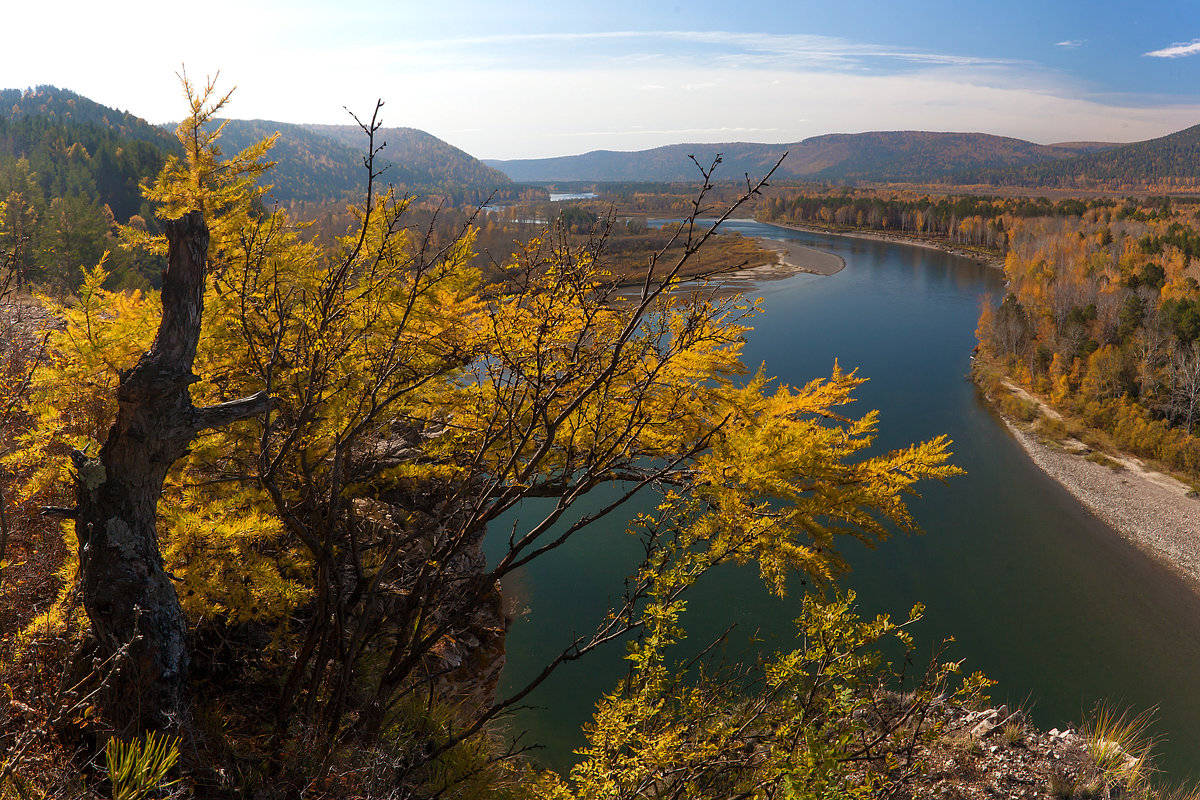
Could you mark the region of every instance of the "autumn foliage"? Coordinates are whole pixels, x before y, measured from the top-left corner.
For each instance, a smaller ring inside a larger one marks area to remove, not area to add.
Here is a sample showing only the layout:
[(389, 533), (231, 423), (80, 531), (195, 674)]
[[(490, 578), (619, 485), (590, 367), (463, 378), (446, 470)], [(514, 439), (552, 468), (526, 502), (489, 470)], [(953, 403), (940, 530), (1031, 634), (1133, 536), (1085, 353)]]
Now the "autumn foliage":
[[(178, 130), (182, 149), (143, 190), (165, 219), (201, 210), (210, 226), (209, 277), (192, 399), (201, 407), (267, 391), (272, 407), (259, 418), (202, 434), (171, 470), (159, 504), (159, 548), (187, 618), (192, 649), (192, 718), (179, 773), (196, 796), (369, 797), (499, 794), (507, 785), (552, 796), (644, 796), (646, 792), (737, 796), (775, 786), (801, 797), (867, 791), (913, 774), (901, 744), (924, 731), (909, 718), (949, 684), (957, 665), (930, 664), (899, 717), (873, 721), (870, 746), (855, 737), (895, 676), (876, 649), (889, 637), (912, 648), (901, 624), (859, 621), (850, 602), (808, 593), (797, 649), (742, 672), (691, 678), (669, 666), (687, 593), (706, 571), (725, 563), (753, 564), (776, 595), (795, 588), (795, 575), (829, 588), (844, 567), (837, 545), (846, 535), (873, 542), (914, 525), (904, 502), (919, 481), (955, 475), (944, 438), (889, 453), (870, 453), (878, 415), (846, 415), (860, 377), (840, 371), (801, 387), (784, 386), (741, 364), (741, 343), (755, 304), (681, 287), (680, 274), (713, 233), (690, 218), (627, 291), (606, 267), (603, 248), (552, 229), (518, 247), (488, 286), (470, 264), (474, 231), (468, 226), (447, 241), (408, 223), (409, 200), (381, 187), (372, 167), (354, 226), (335, 239), (306, 237), (301, 224), (258, 203), (270, 139), (225, 159), (214, 117), (225, 100), (187, 86), (191, 114)], [(16, 515), (70, 502), (69, 449), (95, 453), (115, 414), (114, 387), (153, 337), (162, 308), (156, 293), (110, 291), (104, 260), (85, 272), (79, 293), (67, 303), (43, 298), (45, 354), (7, 368), (28, 383), (3, 382), (16, 424), (0, 452)], [(42, 528), (44, 584), (6, 643), (4, 665), (15, 703), (47, 709), (66, 685), (73, 694), (31, 727), (11, 729), (3, 778), (67, 795), (103, 781), (103, 706), (85, 702), (107, 673), (87, 666), (90, 622), (80, 602), (74, 539)], [(603, 618), (586, 621), (542, 674), (507, 698), (494, 692), (505, 623), (498, 589), (501, 578), (603, 523), (626, 526), (643, 552)], [(497, 724), (559, 665), (620, 641), (629, 646), (630, 676), (599, 706), (580, 765), (568, 781), (533, 774)], [(49, 642), (72, 655), (75, 672), (51, 688), (30, 678)], [(488, 524), (533, 497), (552, 498), (548, 510), (497, 533)], [(617, 486), (617, 500), (580, 519), (572, 507), (600, 485)], [(29, 771), (58, 741), (80, 771)], [(137, 227), (123, 230), (125, 247), (157, 254), (163, 242)], [(657, 508), (629, 519), (625, 501), (644, 488), (659, 493)], [(505, 536), (502, 555), (483, 560), (483, 536)], [(375, 120), (362, 128), (374, 156)]]
[(984, 304), (979, 325), (980, 343), (1015, 379), (1078, 416), (1085, 425), (1106, 432), (1119, 447), (1195, 477), (1200, 469), (1200, 442), (1194, 437), (1200, 418), (1200, 243), (1194, 205), (1162, 199), (1140, 204), (1131, 201), (1111, 209), (1093, 209), (1081, 215), (1014, 221), (1005, 266), (1010, 291), (998, 305)]

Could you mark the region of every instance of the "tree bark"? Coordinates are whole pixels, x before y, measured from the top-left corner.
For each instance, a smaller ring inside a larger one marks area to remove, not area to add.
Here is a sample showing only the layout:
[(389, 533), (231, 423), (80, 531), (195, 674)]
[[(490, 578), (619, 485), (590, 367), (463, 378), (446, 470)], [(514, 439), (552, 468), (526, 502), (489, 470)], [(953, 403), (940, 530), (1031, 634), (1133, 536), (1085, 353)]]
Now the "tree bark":
[(85, 608), (106, 663), (106, 688), (100, 704), (103, 718), (120, 735), (147, 730), (178, 730), (185, 725), (185, 692), (188, 663), (186, 624), (171, 578), (165, 573), (156, 533), (156, 508), (169, 467), (183, 455), (199, 430), (264, 413), (269, 402), (265, 393), (212, 408), (195, 408), (188, 387), (199, 379), (191, 372), (201, 329), (209, 234), (201, 212), (192, 212), (177, 220), (164, 221), (169, 249), (162, 289), (163, 316), (154, 343), (133, 368), (120, 376), (117, 417), (96, 460), (76, 452), (76, 529), (80, 550), (80, 584)]

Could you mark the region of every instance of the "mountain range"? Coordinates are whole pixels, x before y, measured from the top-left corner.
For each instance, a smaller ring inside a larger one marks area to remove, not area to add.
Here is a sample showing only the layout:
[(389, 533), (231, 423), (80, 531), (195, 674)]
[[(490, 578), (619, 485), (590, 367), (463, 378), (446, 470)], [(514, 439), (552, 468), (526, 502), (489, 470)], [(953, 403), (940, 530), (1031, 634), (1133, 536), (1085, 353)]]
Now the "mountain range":
[(913, 131), (821, 135), (790, 144), (727, 143), (723, 144), (678, 144), (635, 152), (595, 151), (581, 155), (554, 158), (486, 161), (517, 181), (538, 182), (565, 181), (693, 181), (700, 173), (690, 157), (707, 167), (719, 152), (723, 158), (716, 177), (731, 179), (761, 176), (787, 153), (775, 175), (777, 179), (829, 181), (929, 182), (1035, 164), (1051, 163), (1116, 146), (1104, 143), (1076, 143), (1041, 145), (1018, 139), (979, 133), (950, 133)]
[[(697, 163), (708, 167), (720, 152), (722, 160), (715, 179), (737, 180), (764, 175), (786, 153), (776, 181), (931, 183), (946, 185), (1165, 191), (1200, 187), (1200, 124), (1163, 137), (1131, 144), (1076, 142), (1045, 145), (990, 134), (902, 131), (823, 135), (788, 144), (729, 143), (672, 145), (634, 152), (599, 151), (557, 158), (483, 161), (427, 133), (413, 128), (388, 128), (378, 131), (377, 144), (386, 144), (376, 165), (384, 168), (382, 181), (414, 194), (441, 197), (454, 204), (544, 196), (544, 189), (531, 189), (529, 183), (695, 182), (701, 177)], [(167, 156), (181, 151), (171, 131), (65, 90), (44, 86), (29, 90), (0, 90), (0, 174), (6, 159), (26, 159), (28, 171), (41, 181), (46, 196), (79, 196), (109, 207), (119, 222), (143, 210), (137, 184), (153, 175)], [(357, 125), (304, 125), (262, 120), (228, 120), (221, 146), (230, 153), (277, 131), (282, 135), (270, 156), (279, 163), (270, 174), (273, 198), (280, 203), (340, 201), (353, 198), (363, 189), (366, 137)]]
[[(109, 205), (120, 222), (139, 209), (139, 182), (155, 175), (168, 155), (182, 153), (172, 125), (156, 126), (128, 112), (108, 108), (74, 92), (49, 86), (26, 90), (0, 89), (0, 158), (25, 159), (44, 182), (47, 195), (79, 194)], [(219, 145), (229, 155), (277, 131), (281, 136), (269, 156), (279, 163), (269, 175), (273, 199), (284, 204), (349, 199), (361, 192), (366, 180), (363, 162), (368, 139), (357, 125), (309, 126), (262, 120), (227, 120)], [(423, 131), (410, 128), (384, 128), (377, 133), (376, 145), (385, 144), (375, 168), (382, 171), (382, 181), (408, 193), (446, 197), (454, 204), (482, 202), (490, 197), (516, 194), (512, 180), (459, 149)]]

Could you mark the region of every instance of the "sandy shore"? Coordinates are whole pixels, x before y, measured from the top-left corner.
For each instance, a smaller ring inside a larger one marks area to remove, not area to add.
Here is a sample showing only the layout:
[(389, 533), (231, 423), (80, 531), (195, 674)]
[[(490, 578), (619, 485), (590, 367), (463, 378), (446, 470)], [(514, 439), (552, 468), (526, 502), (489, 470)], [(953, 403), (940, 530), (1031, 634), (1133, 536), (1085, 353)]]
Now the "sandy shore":
[[(1107, 455), (1116, 466), (1107, 466), (1087, 459), (1088, 447), (1074, 438), (1062, 444), (1047, 442), (1026, 427), (1005, 419), (1008, 428), (1038, 467), (1062, 485), (1088, 509), (1140, 549), (1187, 581), (1196, 591), (1200, 593), (1200, 501), (1186, 484), (1167, 475), (1149, 469), (1138, 459), (1124, 455)], [(1008, 389), (1039, 404), (1043, 414), (1058, 416), (1055, 412), (1019, 388), (1010, 385)]]
[[(775, 250), (779, 254), (777, 265), (766, 265), (781, 268), (789, 274), (796, 272), (804, 272), (828, 276), (835, 274), (845, 268), (846, 264), (844, 259), (837, 255), (788, 241), (772, 239), (759, 239), (760, 244), (769, 249)], [(765, 267), (756, 267), (755, 270), (761, 270)]]
[(841, 271), (846, 265), (844, 259), (838, 255), (784, 240), (756, 237), (757, 242), (763, 247), (776, 253), (775, 262), (745, 267), (721, 276), (719, 282), (724, 292), (748, 292), (756, 283), (786, 278), (799, 273), (807, 273), (829, 276)]
[[(828, 229), (817, 226), (812, 226), (770, 222), (763, 223), (784, 229), (837, 236), (903, 244), (937, 250), (969, 258), (998, 269), (1003, 269), (1004, 261), (1002, 257), (968, 249), (945, 242), (905, 235), (879, 232), (845, 231)], [(770, 246), (767, 240), (763, 240), (764, 246)]]

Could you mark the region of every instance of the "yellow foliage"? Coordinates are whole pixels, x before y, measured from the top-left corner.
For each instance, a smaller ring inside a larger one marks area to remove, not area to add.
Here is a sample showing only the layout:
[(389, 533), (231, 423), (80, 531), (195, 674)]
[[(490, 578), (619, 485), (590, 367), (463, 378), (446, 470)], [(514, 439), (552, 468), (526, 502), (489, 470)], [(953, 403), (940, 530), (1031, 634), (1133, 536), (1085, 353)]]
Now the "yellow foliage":
[[(184, 74), (182, 81), (190, 112), (177, 128), (176, 133), (184, 152), (183, 158), (171, 154), (153, 184), (141, 184), (142, 194), (156, 206), (159, 218), (178, 219), (189, 211), (198, 210), (204, 213), (209, 225), (215, 250), (218, 254), (227, 243), (237, 238), (238, 226), (251, 214), (255, 201), (269, 190), (269, 186), (259, 185), (258, 179), (275, 164), (264, 159), (278, 138), (277, 134), (254, 144), (229, 159), (223, 159), (218, 143), (225, 123), (216, 124), (217, 115), (228, 101), (232, 92), (213, 100), (214, 83), (210, 80), (202, 91), (197, 91)], [(133, 226), (121, 228), (126, 244), (165, 254), (165, 237), (152, 238), (145, 231)]]
[[(202, 208), (212, 229), (211, 267), (191, 397), (200, 408), (267, 391), (273, 404), (261, 418), (203, 432), (171, 470), (159, 504), (159, 546), (190, 620), (284, 625), (306, 607), (328, 605), (309, 616), (321, 655), (307, 686), (313, 704), (329, 699), (333, 731), (344, 701), (360, 695), (386, 708), (395, 694), (426, 686), (405, 672), (456, 635), (459, 594), (463, 576), (445, 574), (441, 566), (478, 543), (487, 523), (528, 496), (556, 496), (556, 511), (513, 541), (487, 580), (562, 543), (551, 530), (561, 511), (601, 483), (654, 484), (663, 490), (660, 507), (631, 521), (630, 533), (645, 539), (647, 557), (632, 576), (628, 626), (643, 632), (630, 651), (639, 690), (601, 705), (593, 735), (596, 755), (575, 778), (598, 788), (648, 762), (669, 763), (679, 751), (701, 764), (737, 737), (725, 718), (709, 713), (707, 695), (673, 685), (664, 650), (679, 637), (683, 595), (708, 568), (727, 562), (756, 562), (768, 589), (780, 595), (794, 572), (828, 583), (845, 565), (836, 551), (840, 535), (872, 542), (915, 526), (905, 503), (917, 481), (956, 475), (944, 437), (893, 452), (864, 456), (874, 441), (878, 414), (843, 415), (862, 379), (835, 366), (831, 376), (798, 388), (777, 385), (762, 372), (748, 376), (739, 356), (756, 304), (682, 293), (671, 270), (650, 274), (640, 294), (621, 295), (603, 263), (551, 235), (527, 243), (506, 267), (503, 286), (481, 288), (469, 262), (470, 233), (440, 248), (403, 228), (408, 202), (387, 191), (358, 211), (358, 227), (336, 242), (305, 241), (285, 212), (252, 213), (270, 139), (222, 162), (212, 121), (222, 105), (186, 86), (193, 113), (178, 131), (186, 156), (171, 160), (146, 194), (169, 217)], [(157, 295), (105, 291), (103, 263), (87, 273), (77, 304), (53, 306), (58, 319), (30, 401), (38, 422), (9, 463), (30, 476), (21, 490), (26, 499), (67, 493), (66, 447), (95, 452), (112, 423), (119, 377), (150, 344), (162, 309)], [(812, 605), (814, 627), (853, 633), (849, 651), (899, 631), (887, 621), (852, 627), (847, 605), (821, 616)], [(370, 502), (417, 485), (441, 504), (371, 517)], [(804, 657), (770, 672), (779, 687), (800, 679)], [(353, 640), (356, 651), (337, 664), (339, 684), (322, 679), (334, 652)], [(128, 229), (127, 245), (161, 248), (142, 231)], [(38, 624), (62, 624), (66, 596)], [(633, 735), (639, 738), (635, 763), (617, 758)], [(846, 713), (851, 699), (834, 692), (830, 712)], [(873, 657), (846, 663), (869, 672)]]
[(160, 520), (165, 532), (162, 547), (165, 568), (180, 579), (176, 587), (185, 613), (195, 622), (215, 615), (232, 624), (254, 621), (277, 622), (311, 597), (304, 564), (296, 551), (287, 545), (284, 528), (267, 499), (248, 489), (229, 491), (175, 485), (160, 507)]
[(888, 535), (884, 521), (910, 531), (914, 526), (904, 501), (914, 483), (927, 478), (944, 479), (961, 471), (947, 464), (949, 442), (943, 437), (904, 450), (853, 461), (873, 441), (878, 415), (874, 410), (855, 420), (841, 415), (839, 409), (852, 401), (852, 390), (865, 380), (843, 372), (836, 365), (830, 380), (814, 380), (798, 391), (782, 385), (768, 394), (769, 382), (761, 372), (745, 385), (727, 390), (721, 411), (726, 422), (712, 439), (711, 450), (698, 459), (695, 495), (711, 509), (701, 520), (703, 539), (724, 538), (738, 551), (738, 560), (755, 559), (772, 590), (782, 595), (788, 571), (797, 570), (828, 581), (844, 566), (836, 552), (835, 536), (845, 533), (870, 542)]
[[(741, 673), (727, 669), (667, 678), (639, 663), (618, 689), (604, 697), (587, 729), (588, 741), (567, 781), (545, 777), (534, 786), (534, 797), (555, 800), (568, 798), (717, 797), (867, 798), (886, 795), (891, 787), (886, 773), (854, 770), (851, 764), (873, 758), (896, 763), (912, 740), (937, 737), (937, 725), (914, 731), (882, 716), (869, 723), (878, 681), (893, 670), (877, 649), (889, 639), (909, 654), (915, 649), (906, 627), (920, 619), (923, 609), (915, 607), (906, 622), (897, 624), (884, 615), (865, 621), (857, 617), (852, 594), (826, 601), (813, 594), (805, 598), (796, 649), (774, 655), (758, 668)], [(913, 709), (921, 708), (940, 692), (950, 689), (958, 699), (977, 698), (990, 682), (976, 674), (951, 687), (958, 663), (934, 663), (925, 677), (899, 702)]]

